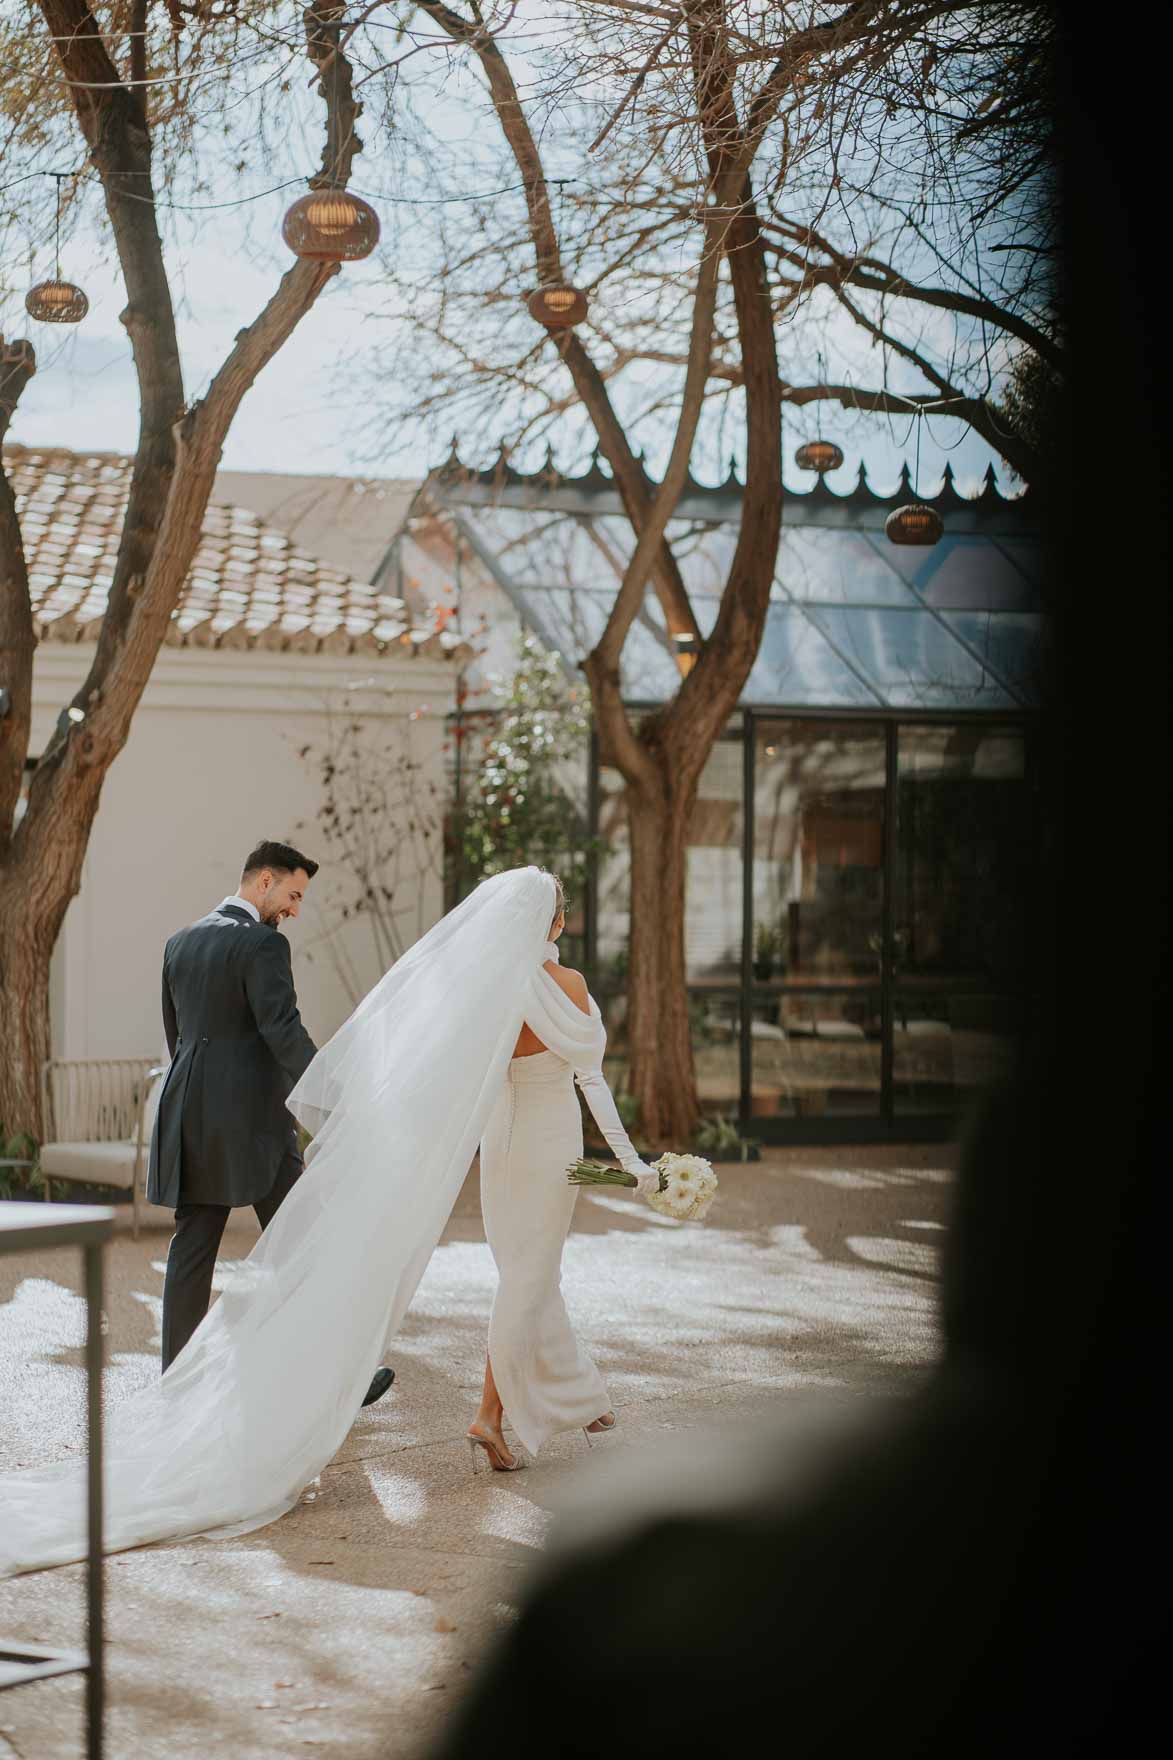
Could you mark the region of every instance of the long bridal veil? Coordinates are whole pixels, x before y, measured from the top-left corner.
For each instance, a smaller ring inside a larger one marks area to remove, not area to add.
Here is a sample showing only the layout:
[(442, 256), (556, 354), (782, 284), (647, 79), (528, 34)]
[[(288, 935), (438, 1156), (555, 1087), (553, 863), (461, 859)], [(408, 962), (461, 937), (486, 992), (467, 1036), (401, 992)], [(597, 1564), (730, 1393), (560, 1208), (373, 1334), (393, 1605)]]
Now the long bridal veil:
[[(399, 1325), (460, 1190), (508, 1065), (554, 913), (555, 889), (551, 876), (531, 866), (486, 880), (397, 962), (314, 1059), (287, 1104), (313, 1134), (304, 1174), (223, 1294), (165, 1375), (109, 1412), (106, 1454), (106, 1550), (183, 1536), (248, 1532), (284, 1514), (334, 1455), (350, 1427), (386, 1341)], [(77, 1460), (0, 1476), (0, 1576), (76, 1560), (86, 1553), (85, 1467)]]

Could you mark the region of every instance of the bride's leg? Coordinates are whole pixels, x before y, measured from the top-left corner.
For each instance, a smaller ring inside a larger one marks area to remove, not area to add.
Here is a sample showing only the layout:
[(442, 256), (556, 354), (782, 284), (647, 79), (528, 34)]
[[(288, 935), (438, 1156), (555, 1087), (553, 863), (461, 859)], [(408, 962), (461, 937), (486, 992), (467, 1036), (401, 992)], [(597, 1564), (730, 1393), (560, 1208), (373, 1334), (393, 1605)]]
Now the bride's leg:
[(484, 1424), (500, 1432), (503, 1419), (503, 1406), (493, 1376), (490, 1358), (486, 1354), (486, 1365), (481, 1400), (475, 1421), (479, 1424)]
[(486, 1367), (480, 1406), (467, 1434), (475, 1449), (478, 1437), (483, 1445), (492, 1465), (499, 1470), (510, 1470), (518, 1463), (505, 1444), (502, 1432), (503, 1407), (492, 1373), (491, 1361), (486, 1354)]

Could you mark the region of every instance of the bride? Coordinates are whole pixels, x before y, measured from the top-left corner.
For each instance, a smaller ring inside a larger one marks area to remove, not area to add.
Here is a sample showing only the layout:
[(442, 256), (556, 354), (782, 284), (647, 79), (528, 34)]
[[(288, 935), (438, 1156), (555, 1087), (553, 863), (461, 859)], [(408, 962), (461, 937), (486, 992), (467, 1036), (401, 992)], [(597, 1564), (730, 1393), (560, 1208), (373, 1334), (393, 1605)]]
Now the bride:
[[(656, 1177), (634, 1155), (600, 1072), (606, 1035), (581, 978), (559, 968), (554, 944), (564, 912), (554, 876), (531, 866), (487, 879), (399, 960), (316, 1056), (287, 1102), (312, 1135), (304, 1175), (167, 1373), (110, 1411), (105, 1459), (107, 1551), (195, 1535), (233, 1536), (261, 1527), (291, 1509), (339, 1448), (389, 1339), (398, 1329), (481, 1141), (486, 1229), (501, 1278), (490, 1327), (485, 1393), (469, 1442), (503, 1470), (515, 1462), (501, 1434), (502, 1402), (521, 1441), (535, 1451), (557, 1429), (613, 1423), (601, 1378), (573, 1338), (558, 1289), (559, 1261), (574, 1199), (563, 1172), (582, 1148), (571, 1075), (574, 1071), (612, 1148), (647, 1190)], [(0, 1476), (0, 1576), (75, 1561), (87, 1546), (85, 1471), (75, 1459)]]
[(581, 1115), (573, 1088), (576, 1079), (611, 1152), (644, 1192), (658, 1187), (658, 1176), (636, 1155), (601, 1071), (605, 1034), (599, 1012), (580, 973), (560, 969), (556, 943), (564, 928), (566, 903), (561, 883), (554, 877), (556, 908), (543, 956), (526, 1000), (524, 1021), (480, 1149), (481, 1202), (486, 1234), (500, 1277), (490, 1322), (488, 1358), (480, 1408), (467, 1433), (474, 1459), (481, 1448), (496, 1471), (520, 1467), (501, 1434), (504, 1409), (524, 1446), (535, 1454), (552, 1433), (581, 1426), (590, 1434), (611, 1429), (615, 1422), (601, 1375), (574, 1337), (559, 1288), (561, 1253), (578, 1194), (563, 1175), (583, 1151)]

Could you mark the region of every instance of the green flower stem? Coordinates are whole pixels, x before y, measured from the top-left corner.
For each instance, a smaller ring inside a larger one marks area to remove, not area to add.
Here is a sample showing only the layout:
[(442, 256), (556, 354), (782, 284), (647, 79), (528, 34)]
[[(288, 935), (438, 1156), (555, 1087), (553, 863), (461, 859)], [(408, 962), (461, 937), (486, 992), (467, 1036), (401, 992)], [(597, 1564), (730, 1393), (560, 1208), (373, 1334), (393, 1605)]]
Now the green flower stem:
[(638, 1184), (636, 1176), (599, 1162), (580, 1159), (567, 1169), (568, 1183), (578, 1186), (613, 1186), (633, 1188)]

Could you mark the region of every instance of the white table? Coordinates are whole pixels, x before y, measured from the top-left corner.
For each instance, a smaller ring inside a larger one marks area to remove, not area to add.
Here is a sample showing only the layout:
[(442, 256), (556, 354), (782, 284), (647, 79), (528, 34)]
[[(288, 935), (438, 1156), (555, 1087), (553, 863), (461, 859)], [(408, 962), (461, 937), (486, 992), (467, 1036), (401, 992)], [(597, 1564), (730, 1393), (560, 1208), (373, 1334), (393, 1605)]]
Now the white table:
[(0, 1638), (0, 1692), (36, 1680), (77, 1672), (87, 1674), (87, 1760), (101, 1760), (103, 1749), (104, 1665), (102, 1461), (102, 1339), (103, 1251), (114, 1225), (114, 1211), (108, 1207), (0, 1201), (0, 1255), (76, 1244), (83, 1253), (87, 1310), (86, 1365), (87, 1371), (88, 1509), (87, 1648), (80, 1652), (16, 1644)]

